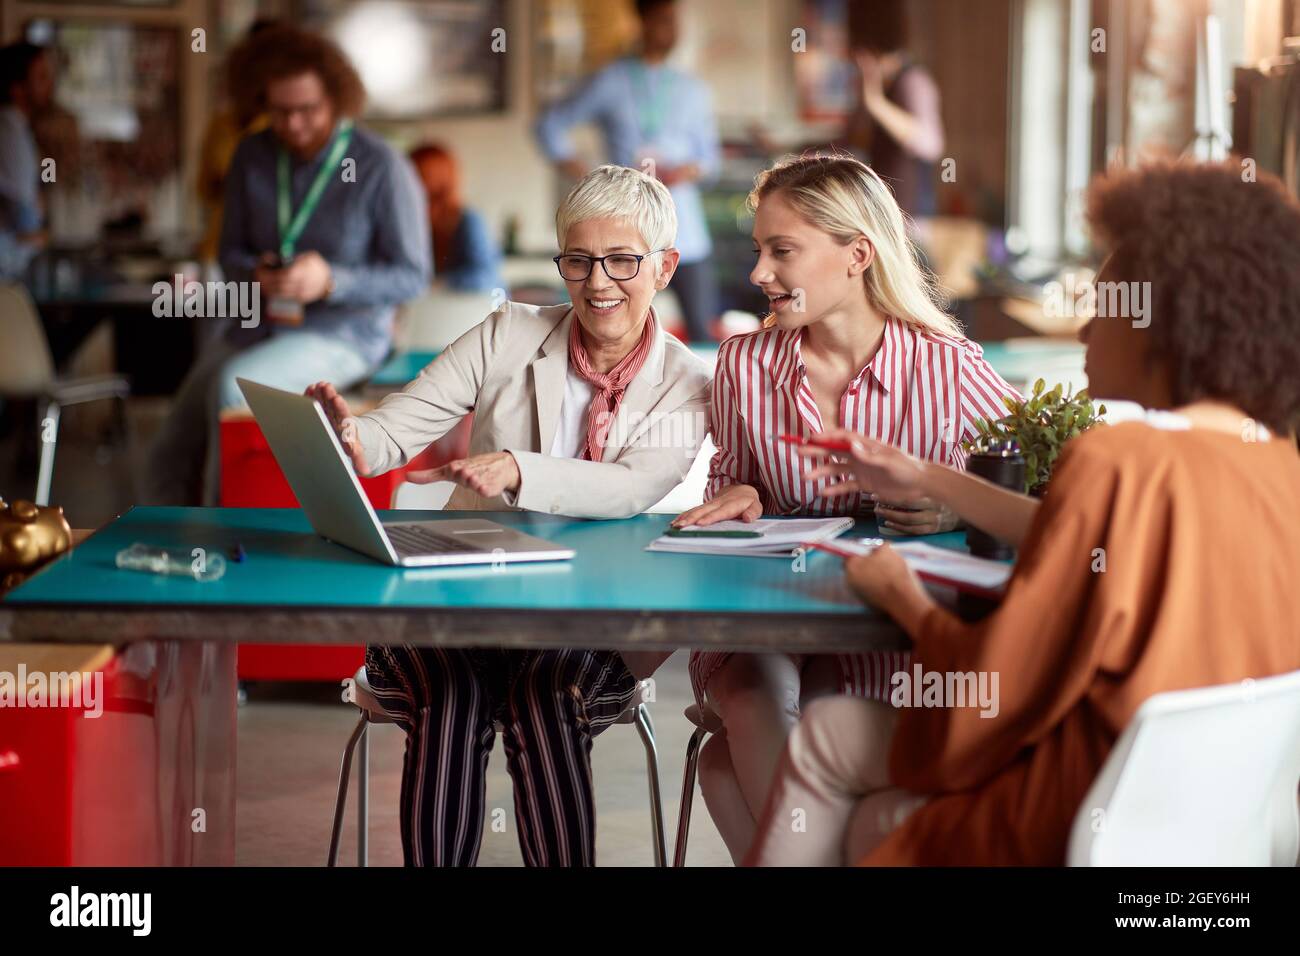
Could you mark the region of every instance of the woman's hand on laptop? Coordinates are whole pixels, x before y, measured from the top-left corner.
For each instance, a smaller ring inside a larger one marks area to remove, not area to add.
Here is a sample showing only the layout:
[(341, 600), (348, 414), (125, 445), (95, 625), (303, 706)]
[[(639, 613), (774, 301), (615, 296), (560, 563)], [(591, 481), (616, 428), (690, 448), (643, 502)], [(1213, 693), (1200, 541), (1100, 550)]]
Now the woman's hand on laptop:
[(355, 419), (345, 401), (330, 382), (319, 382), (306, 388), (305, 394), (315, 399), (321, 406), (339, 438), (345, 453), (349, 456), (358, 475), (369, 476), (369, 468), (360, 442), (357, 438)]
[(439, 481), (451, 481), (474, 492), (484, 498), (495, 498), (506, 492), (518, 493), (521, 481), (518, 465), (511, 452), (503, 451), (482, 454), (463, 459), (455, 460), (435, 469), (410, 471), (405, 474), (406, 480), (416, 483), (431, 483)]

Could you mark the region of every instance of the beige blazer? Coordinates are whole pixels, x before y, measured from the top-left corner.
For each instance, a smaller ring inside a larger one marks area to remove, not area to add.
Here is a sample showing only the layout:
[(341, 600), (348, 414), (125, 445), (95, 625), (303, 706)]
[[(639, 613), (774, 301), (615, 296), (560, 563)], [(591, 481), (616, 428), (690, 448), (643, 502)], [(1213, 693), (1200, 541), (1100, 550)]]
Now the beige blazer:
[(708, 432), (711, 374), (708, 364), (661, 328), (643, 367), (626, 391), (599, 462), (550, 457), (565, 391), (570, 323), (577, 320), (568, 304), (541, 308), (509, 301), (480, 324), (457, 339), (400, 392), (387, 396), (376, 409), (357, 418), (357, 435), (373, 475), (403, 465), (472, 411), (474, 415), (469, 448), (470, 455), (509, 450), (517, 460), (522, 482), (515, 500), (485, 499), (459, 485), (445, 507), (450, 510), (527, 510), (585, 518), (619, 518), (641, 513), (683, 481)]

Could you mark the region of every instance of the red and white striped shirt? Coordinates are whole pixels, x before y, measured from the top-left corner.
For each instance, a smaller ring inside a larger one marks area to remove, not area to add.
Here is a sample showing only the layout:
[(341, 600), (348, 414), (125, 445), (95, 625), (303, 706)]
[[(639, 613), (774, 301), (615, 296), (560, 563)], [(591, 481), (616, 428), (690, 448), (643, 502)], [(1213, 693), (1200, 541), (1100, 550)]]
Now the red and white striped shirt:
[[(801, 332), (772, 327), (726, 339), (719, 348), (712, 395), (712, 430), (716, 447), (704, 498), (710, 500), (732, 484), (746, 483), (758, 489), (764, 514), (828, 516), (871, 513), (871, 501), (860, 493), (825, 499), (819, 493), (831, 481), (811, 482), (802, 476), (813, 466), (795, 454), (795, 447), (778, 439), (781, 434), (809, 435), (837, 425), (894, 445), (918, 457), (964, 468), (966, 456), (960, 445), (978, 434), (974, 422), (1006, 415), (1002, 397), (1020, 395), (985, 362), (980, 345), (963, 338), (916, 330), (891, 316), (877, 353), (849, 384), (839, 401), (840, 422), (823, 423), (801, 356)], [(892, 671), (907, 667), (907, 654), (876, 654), (843, 656), (844, 692), (887, 699)], [(711, 652), (692, 655), (690, 670), (700, 701), (709, 676), (729, 655)]]

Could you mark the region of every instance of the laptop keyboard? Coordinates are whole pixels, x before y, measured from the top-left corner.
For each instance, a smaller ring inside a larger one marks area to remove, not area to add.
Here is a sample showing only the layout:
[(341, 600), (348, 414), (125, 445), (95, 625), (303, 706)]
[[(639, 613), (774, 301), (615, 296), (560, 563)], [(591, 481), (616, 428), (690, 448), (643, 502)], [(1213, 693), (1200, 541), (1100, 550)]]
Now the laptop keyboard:
[(468, 543), (455, 536), (438, 533), (421, 526), (402, 525), (404, 526), (385, 525), (384, 529), (398, 554), (402, 556), (411, 556), (480, 553), (483, 549), (478, 546)]

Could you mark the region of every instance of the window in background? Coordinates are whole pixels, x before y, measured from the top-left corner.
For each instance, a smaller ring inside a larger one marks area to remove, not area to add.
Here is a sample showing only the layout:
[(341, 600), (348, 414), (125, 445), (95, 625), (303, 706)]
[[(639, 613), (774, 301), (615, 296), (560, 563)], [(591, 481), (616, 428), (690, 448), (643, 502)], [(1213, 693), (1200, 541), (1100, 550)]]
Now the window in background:
[(507, 15), (505, 0), (382, 0), (378, 2), (348, 2), (344, 0), (297, 0), (295, 21), (325, 31), (339, 43), (359, 71), (367, 90), (367, 116), (378, 119), (403, 120), (456, 115), (501, 112), (506, 108), (506, 60), (516, 39), (505, 33)]
[(60, 66), (54, 108), (34, 124), (43, 153), (56, 159), (57, 178), (49, 194), (50, 229), (53, 239), (75, 242), (104, 238), (121, 244), (173, 236), (182, 231), (182, 210), (178, 60), (182, 38), (177, 28), (100, 20), (40, 20), (28, 21), (25, 32), (30, 40), (53, 47)]

